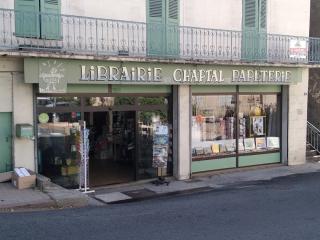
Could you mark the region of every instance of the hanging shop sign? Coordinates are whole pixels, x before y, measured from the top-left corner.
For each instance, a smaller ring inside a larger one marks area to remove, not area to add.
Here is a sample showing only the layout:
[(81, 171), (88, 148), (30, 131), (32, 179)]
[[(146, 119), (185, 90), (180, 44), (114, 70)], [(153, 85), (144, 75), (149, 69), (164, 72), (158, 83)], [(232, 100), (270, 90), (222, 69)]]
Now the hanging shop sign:
[(24, 62), (25, 70), (25, 82), (30, 83), (39, 83), (39, 91), (42, 93), (62, 93), (67, 91), (67, 84), (136, 84), (175, 85), (239, 85), (243, 84), (248, 85), (281, 85), (292, 84), (301, 81), (301, 68), (277, 67), (261, 67), (237, 65), (219, 66), (215, 65), (203, 64), (196, 65), (192, 64), (176, 64), (129, 62), (115, 62), (76, 60), (28, 58)]

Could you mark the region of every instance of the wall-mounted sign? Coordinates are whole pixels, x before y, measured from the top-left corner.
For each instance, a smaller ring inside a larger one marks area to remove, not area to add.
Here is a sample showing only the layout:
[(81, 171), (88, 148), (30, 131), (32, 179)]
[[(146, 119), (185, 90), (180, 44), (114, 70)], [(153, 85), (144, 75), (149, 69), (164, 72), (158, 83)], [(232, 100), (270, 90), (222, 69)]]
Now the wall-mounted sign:
[(41, 62), (39, 65), (39, 92), (42, 93), (66, 93), (67, 91), (67, 81), (65, 81), (64, 74), (65, 70), (62, 62), (61, 62), (57, 60), (48, 60)]
[(295, 67), (276, 67), (232, 65), (188, 64), (167, 63), (139, 62), (94, 61), (82, 60), (48, 59), (38, 58), (26, 58), (24, 63), (25, 71), (25, 83), (39, 83), (39, 91), (42, 93), (63, 93), (67, 91), (67, 84), (98, 84), (112, 84), (173, 85), (254, 85), (277, 85), (292, 84), (302, 80), (302, 69)]
[(49, 115), (46, 113), (41, 113), (40, 115), (39, 113), (38, 119), (40, 123), (48, 123), (49, 119)]
[(289, 52), (290, 58), (302, 59), (306, 59), (307, 57), (308, 51), (307, 44), (306, 40), (292, 39), (290, 39), (289, 46)]

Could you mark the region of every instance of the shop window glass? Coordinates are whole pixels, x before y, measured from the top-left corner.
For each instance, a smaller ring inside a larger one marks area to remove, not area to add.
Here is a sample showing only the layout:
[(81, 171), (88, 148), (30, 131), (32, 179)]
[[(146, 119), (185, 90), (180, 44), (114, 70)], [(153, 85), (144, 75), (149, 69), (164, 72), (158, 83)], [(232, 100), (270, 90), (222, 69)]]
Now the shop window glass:
[(278, 95), (274, 94), (268, 95), (239, 95), (239, 153), (260, 152), (272, 150), (279, 150), (280, 146), (280, 118), (281, 114), (279, 104)]
[(42, 113), (38, 114), (38, 162), (39, 172), (50, 178), (53, 182), (66, 187), (78, 187), (78, 177), (80, 156), (77, 150), (77, 144), (79, 124), (78, 122), (81, 118), (81, 112), (70, 112), (68, 113)]
[(198, 160), (206, 158), (209, 159), (213, 157), (217, 157), (235, 154), (236, 150), (236, 145), (235, 110), (235, 95), (219, 95), (215, 96), (193, 96), (192, 99), (192, 160)]
[(37, 97), (37, 106), (40, 107), (75, 107), (80, 106), (80, 102), (81, 102), (79, 97)]
[[(172, 173), (173, 163), (171, 151), (170, 147), (171, 147), (172, 134), (171, 133), (171, 124), (169, 124), (168, 111), (156, 110), (154, 111), (142, 111), (138, 112), (138, 145), (137, 174), (138, 179), (144, 179), (152, 177), (156, 177), (159, 173), (157, 173), (157, 167), (161, 166), (162, 170), (160, 174), (162, 176), (171, 175)], [(159, 135), (157, 134), (156, 129), (160, 127), (167, 130)]]
[(117, 105), (134, 105), (135, 101), (135, 99), (134, 97), (130, 97), (120, 96), (118, 97), (90, 97), (85, 99), (85, 102), (87, 106), (100, 107), (109, 107)]

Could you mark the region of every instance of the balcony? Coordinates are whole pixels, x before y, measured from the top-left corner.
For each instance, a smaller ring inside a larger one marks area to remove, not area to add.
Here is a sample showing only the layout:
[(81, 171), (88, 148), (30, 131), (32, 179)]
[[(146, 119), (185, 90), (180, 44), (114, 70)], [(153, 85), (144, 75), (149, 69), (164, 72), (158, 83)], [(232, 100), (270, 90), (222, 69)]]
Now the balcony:
[(20, 12), (8, 9), (0, 9), (0, 51), (9, 52), (13, 51), (18, 52), (34, 51), (58, 53), (97, 56), (122, 56), (164, 59), (185, 60), (229, 61), (236, 62), (255, 62), (275, 64), (312, 64), (320, 62), (320, 39), (315, 38), (247, 32), (223, 30), (182, 26), (165, 26), (157, 24), (148, 24), (141, 22), (124, 21), (76, 16), (47, 14), (36, 12)]

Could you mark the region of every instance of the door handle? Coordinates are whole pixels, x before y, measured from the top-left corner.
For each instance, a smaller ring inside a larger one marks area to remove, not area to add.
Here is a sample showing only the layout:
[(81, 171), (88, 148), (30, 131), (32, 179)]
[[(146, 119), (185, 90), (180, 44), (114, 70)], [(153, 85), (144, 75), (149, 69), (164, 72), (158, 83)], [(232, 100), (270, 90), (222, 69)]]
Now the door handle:
[(6, 138), (6, 142), (9, 142), (9, 137), (7, 136)]

